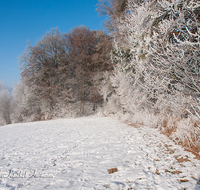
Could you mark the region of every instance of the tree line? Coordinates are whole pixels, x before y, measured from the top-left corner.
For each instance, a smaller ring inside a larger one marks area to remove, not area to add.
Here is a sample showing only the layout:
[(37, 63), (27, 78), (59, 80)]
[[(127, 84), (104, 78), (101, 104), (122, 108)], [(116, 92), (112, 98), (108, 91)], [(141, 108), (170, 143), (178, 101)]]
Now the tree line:
[[(112, 48), (112, 40), (106, 33), (101, 30), (93, 31), (83, 26), (72, 29), (69, 33), (62, 33), (55, 27), (48, 32), (34, 45), (28, 44), (23, 54), (19, 56), (19, 61), (21, 73), (21, 79), (19, 84), (14, 87), (13, 94), (13, 114), (11, 114), (16, 122), (30, 121), (53, 118), (55, 115), (59, 116), (58, 112), (65, 112), (66, 107), (77, 112), (76, 115), (81, 115), (88, 114), (88, 109), (90, 110), (89, 112), (95, 111), (97, 106), (101, 104), (102, 98), (97, 89), (98, 83), (100, 82), (102, 73), (106, 70), (112, 70), (113, 68), (110, 62), (110, 52)], [(11, 120), (6, 120), (6, 124), (11, 123)], [(86, 108), (86, 103), (90, 103), (89, 107)]]

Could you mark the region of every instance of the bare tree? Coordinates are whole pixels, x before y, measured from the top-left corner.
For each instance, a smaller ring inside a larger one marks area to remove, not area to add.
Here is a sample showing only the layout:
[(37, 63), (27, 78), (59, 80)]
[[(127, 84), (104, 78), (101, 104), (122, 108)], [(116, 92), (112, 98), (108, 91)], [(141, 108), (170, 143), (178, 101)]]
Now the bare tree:
[[(111, 47), (111, 38), (102, 31), (93, 31), (83, 26), (72, 29), (68, 34), (63, 34), (57, 29), (53, 29), (40, 39), (35, 46), (28, 45), (24, 53), (20, 57), (19, 61), (21, 66), (21, 74), (22, 78), (21, 82), (26, 86), (24, 89), (28, 89), (25, 97), (30, 97), (28, 92), (32, 93), (32, 98), (36, 98), (40, 102), (39, 111), (41, 115), (49, 115), (48, 118), (54, 117), (52, 116), (56, 114), (54, 111), (58, 111), (60, 106), (63, 108), (69, 104), (77, 103), (81, 102), (80, 111), (83, 115), (85, 111), (85, 102), (94, 102), (93, 110), (95, 110), (95, 105), (97, 101), (99, 101), (100, 96), (99, 96), (93, 81), (94, 75), (101, 71), (112, 69), (111, 63), (109, 63)], [(38, 113), (37, 106), (31, 107), (36, 110), (29, 112), (34, 114)], [(20, 87), (15, 89), (21, 89)]]
[(58, 29), (52, 29), (44, 36), (38, 41), (36, 46), (28, 45), (25, 51), (21, 56), (19, 61), (21, 65), (22, 72), (21, 73), (22, 79), (29, 88), (35, 95), (39, 97), (42, 102), (46, 101), (49, 106), (48, 106), (52, 111), (57, 102), (62, 101), (66, 103), (72, 96), (70, 85), (67, 84), (74, 81), (69, 81), (71, 69), (70, 64), (68, 60), (68, 56), (65, 42), (63, 34), (60, 33)]
[(95, 106), (96, 98), (98, 95), (96, 88), (93, 82), (93, 77), (100, 71), (108, 69), (113, 69), (108, 60), (110, 59), (109, 54), (112, 48), (110, 38), (102, 31), (92, 31), (85, 27), (81, 26), (73, 29), (69, 33), (65, 35), (66, 39), (70, 62), (74, 64), (74, 69), (76, 77), (78, 81), (77, 86), (77, 94), (78, 98), (81, 102), (81, 106), (80, 108), (82, 113), (84, 113), (84, 106), (86, 101), (91, 101), (93, 98), (93, 110), (95, 110)]

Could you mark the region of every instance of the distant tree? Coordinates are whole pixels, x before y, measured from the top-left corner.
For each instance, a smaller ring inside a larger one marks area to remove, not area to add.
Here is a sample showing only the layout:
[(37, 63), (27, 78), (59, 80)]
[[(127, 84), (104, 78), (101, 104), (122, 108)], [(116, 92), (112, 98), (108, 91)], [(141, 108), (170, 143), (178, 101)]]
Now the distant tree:
[(113, 48), (112, 45), (113, 45), (112, 40), (112, 38), (103, 31), (101, 30), (96, 30), (98, 31), (93, 31), (95, 40), (95, 52), (92, 57), (93, 64), (96, 66), (96, 71), (98, 71), (113, 70), (113, 66), (110, 62), (110, 54)]
[[(40, 39), (35, 46), (29, 44), (26, 48), (24, 52), (20, 57), (19, 62), (22, 70), (21, 75), (22, 77), (20, 85), (16, 87), (15, 94), (18, 92), (21, 93), (26, 92), (24, 95), (28, 101), (23, 101), (22, 99), (16, 98), (17, 101), (28, 105), (32, 108), (25, 112), (35, 115), (37, 119), (39, 111), (41, 115), (49, 115), (48, 118), (53, 117), (55, 109), (59, 111), (59, 106), (62, 105), (62, 109), (69, 103), (77, 103), (81, 102), (80, 111), (83, 115), (85, 111), (85, 102), (94, 102), (93, 110), (95, 110), (96, 101), (100, 101), (100, 97), (96, 89), (94, 77), (98, 72), (113, 69), (109, 61), (110, 57), (110, 53), (112, 46), (111, 38), (102, 31), (101, 30), (93, 31), (83, 26), (72, 29), (68, 34), (63, 34), (57, 29), (53, 29)], [(38, 110), (38, 104), (31, 104), (32, 100), (39, 101), (40, 103)], [(27, 116), (23, 113), (22, 114), (22, 118)]]
[(87, 28), (83, 26), (82, 27), (78, 27), (73, 29), (67, 34), (65, 36), (66, 39), (69, 56), (69, 61), (74, 64), (74, 69), (76, 77), (78, 81), (76, 88), (78, 99), (82, 100), (81, 101), (81, 105), (80, 109), (84, 114), (84, 107), (86, 99), (87, 98), (89, 93), (90, 81), (92, 66), (92, 54), (94, 54), (95, 50), (95, 44), (93, 32), (91, 31)]
[(104, 15), (108, 16), (107, 21), (106, 19), (105, 25), (106, 29), (110, 32), (114, 32), (116, 36), (117, 31), (116, 28), (116, 27), (118, 24), (118, 18), (126, 11), (127, 1), (129, 0), (99, 0), (99, 3), (97, 5), (97, 9), (96, 9), (99, 13), (100, 15)]
[(11, 108), (11, 104), (12, 98), (9, 88), (7, 86), (0, 82), (0, 119), (3, 120), (0, 124), (11, 124), (11, 117), (10, 119), (11, 111), (12, 111)]
[[(77, 95), (81, 102), (81, 106), (80, 108), (82, 113), (84, 113), (84, 109), (85, 101), (91, 101), (93, 98), (95, 104), (97, 94), (95, 88), (94, 84), (92, 80), (94, 75), (103, 70), (110, 69), (112, 68), (109, 63), (108, 58), (109, 60), (109, 53), (111, 50), (111, 42), (108, 36), (102, 31), (92, 31), (85, 27), (81, 26), (73, 29), (67, 34), (65, 35), (66, 39), (69, 56), (69, 61), (74, 64), (74, 69), (76, 77), (78, 81), (77, 86)], [(93, 106), (93, 110), (95, 110), (95, 106)]]
[(31, 87), (27, 86), (22, 80), (17, 84), (16, 84), (13, 90), (13, 109), (12, 120), (15, 122), (34, 121), (40, 120), (41, 118), (41, 112), (42, 102), (41, 102), (39, 97), (38, 97), (32, 92)]
[[(39, 40), (35, 46), (28, 45), (25, 51), (21, 56), (19, 61), (21, 65), (22, 72), (21, 73), (22, 79), (32, 92), (42, 101), (48, 102), (49, 108), (52, 110), (57, 101), (62, 100), (65, 102), (70, 99), (71, 94), (70, 92), (70, 88), (68, 84), (67, 76), (71, 71), (70, 64), (69, 64), (67, 51), (65, 41), (63, 38), (63, 34), (60, 33), (58, 29), (52, 29), (44, 36)], [(68, 92), (68, 94), (65, 93)]]

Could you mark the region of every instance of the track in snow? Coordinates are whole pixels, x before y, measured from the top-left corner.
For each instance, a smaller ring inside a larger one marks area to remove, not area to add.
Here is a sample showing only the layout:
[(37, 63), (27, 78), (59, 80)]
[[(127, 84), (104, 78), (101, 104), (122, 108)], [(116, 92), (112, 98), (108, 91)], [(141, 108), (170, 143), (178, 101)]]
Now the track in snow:
[[(31, 190), (48, 189), (68, 189), (73, 190), (104, 189), (137, 189), (156, 189), (160, 190), (165, 189), (200, 189), (196, 179), (200, 176), (200, 162), (192, 158), (192, 154), (184, 151), (180, 146), (176, 145), (165, 136), (160, 134), (156, 129), (145, 127), (135, 128), (118, 122), (110, 118), (93, 118), (66, 119), (20, 124), (16, 124), (0, 127), (0, 190), (9, 189), (27, 189)], [(109, 168), (118, 168), (117, 172), (111, 174), (107, 173)]]

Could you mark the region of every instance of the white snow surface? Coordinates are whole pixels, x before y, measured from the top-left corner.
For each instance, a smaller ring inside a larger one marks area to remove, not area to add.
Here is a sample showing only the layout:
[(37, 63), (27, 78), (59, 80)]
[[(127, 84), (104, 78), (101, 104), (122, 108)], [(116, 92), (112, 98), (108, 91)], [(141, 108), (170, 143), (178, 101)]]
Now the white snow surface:
[[(85, 117), (76, 119), (65, 119), (19, 124), (14, 124), (0, 127), (0, 190), (9, 189), (13, 190), (18, 189), (32, 190), (49, 189), (53, 190), (58, 189), (82, 190), (95, 189), (137, 189), (154, 189), (158, 190), (173, 189), (173, 190), (180, 189), (200, 189), (199, 183), (200, 169), (200, 160), (194, 159), (194, 155), (185, 151), (178, 145), (176, 145), (164, 135), (160, 134), (158, 130), (147, 126), (142, 126), (137, 128), (119, 122), (110, 118), (102, 117)], [(108, 169), (117, 168), (117, 172), (109, 174)], [(179, 160), (182, 156), (182, 161)]]

